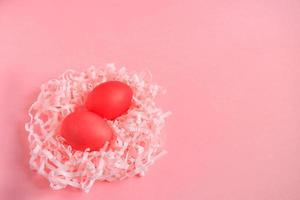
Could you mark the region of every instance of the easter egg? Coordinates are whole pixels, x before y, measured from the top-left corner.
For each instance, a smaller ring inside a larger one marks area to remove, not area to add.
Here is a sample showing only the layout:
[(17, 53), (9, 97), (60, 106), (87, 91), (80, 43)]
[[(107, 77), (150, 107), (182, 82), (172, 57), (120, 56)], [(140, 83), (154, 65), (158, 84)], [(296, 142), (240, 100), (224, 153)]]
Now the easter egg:
[(80, 110), (69, 114), (65, 118), (62, 123), (60, 131), (61, 136), (64, 138), (66, 143), (70, 145), (73, 149), (78, 150), (84, 151), (86, 148), (90, 148), (91, 151), (95, 150), (96, 151), (103, 147), (105, 143), (110, 141), (113, 137), (113, 131), (106, 122), (106, 121), (96, 114), (85, 110)]
[(112, 120), (120, 116), (126, 112), (129, 108), (131, 104), (133, 93), (131, 88), (126, 84), (122, 82), (118, 81), (109, 81), (101, 84), (95, 87), (89, 94), (86, 102), (86, 106), (88, 110), (94, 112), (100, 116), (104, 118)]

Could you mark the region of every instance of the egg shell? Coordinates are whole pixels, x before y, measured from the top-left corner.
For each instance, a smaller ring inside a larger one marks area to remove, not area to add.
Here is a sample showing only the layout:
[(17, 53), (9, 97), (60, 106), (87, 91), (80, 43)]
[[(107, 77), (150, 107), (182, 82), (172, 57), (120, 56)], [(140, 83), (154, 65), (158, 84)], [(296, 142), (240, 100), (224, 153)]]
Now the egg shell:
[(131, 104), (133, 93), (131, 88), (126, 84), (122, 82), (118, 81), (109, 81), (96, 86), (89, 94), (86, 103), (86, 107), (89, 111), (94, 112), (100, 116), (107, 119), (112, 120), (120, 116), (125, 113), (129, 108)]
[(60, 131), (61, 136), (64, 138), (66, 143), (72, 146), (73, 149), (83, 151), (88, 148), (93, 151), (99, 150), (107, 141), (111, 141), (113, 138), (113, 131), (106, 122), (106, 121), (96, 114), (85, 110), (78, 110), (72, 113), (71, 113), (63, 120), (62, 125)]

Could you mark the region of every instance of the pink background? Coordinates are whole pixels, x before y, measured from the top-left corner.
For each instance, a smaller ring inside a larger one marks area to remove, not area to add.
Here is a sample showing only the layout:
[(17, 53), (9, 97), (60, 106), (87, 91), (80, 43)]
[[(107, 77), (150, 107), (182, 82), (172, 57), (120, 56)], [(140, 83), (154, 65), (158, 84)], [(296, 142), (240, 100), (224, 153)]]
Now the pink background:
[[(249, 200), (300, 200), (300, 195), (300, 0), (249, 0), (245, 1), (223, 0), (143, 1), (139, 0), (117, 1), (80, 1), (0, 0), (0, 104), (1, 108), (0, 135), (0, 199), (6, 200), (95, 199), (160, 199)], [(36, 97), (40, 84), (59, 75), (68, 68), (83, 70), (91, 64), (99, 66), (112, 62), (127, 67), (131, 70), (151, 69), (155, 81), (168, 89), (167, 95), (159, 97), (158, 101), (163, 108), (173, 112), (164, 130), (167, 135), (166, 147), (170, 153), (161, 159), (152, 167), (144, 178), (135, 178), (115, 183), (96, 183), (89, 194), (70, 189), (55, 191), (50, 190), (47, 182), (28, 169), (28, 153), (26, 143), (26, 135), (23, 127), (28, 118), (25, 112)]]

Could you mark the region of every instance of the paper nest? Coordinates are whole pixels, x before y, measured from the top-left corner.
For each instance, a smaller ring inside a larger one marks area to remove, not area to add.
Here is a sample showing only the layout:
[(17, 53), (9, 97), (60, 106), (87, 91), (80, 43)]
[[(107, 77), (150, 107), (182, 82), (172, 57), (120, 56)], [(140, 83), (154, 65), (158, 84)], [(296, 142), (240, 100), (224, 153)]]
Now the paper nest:
[[(113, 64), (110, 64), (102, 68), (90, 67), (84, 72), (78, 72), (71, 70), (66, 71), (61, 77), (49, 81), (41, 86), (41, 90), (36, 102), (34, 102), (29, 111), (30, 121), (26, 123), (25, 128), (29, 133), (28, 137), (30, 152), (30, 158), (29, 163), (31, 168), (49, 180), (50, 186), (54, 189), (60, 189), (70, 186), (81, 189), (87, 193), (90, 189), (95, 181), (110, 181), (120, 180), (138, 175), (143, 176), (149, 167), (158, 158), (167, 152), (162, 147), (162, 139), (161, 130), (165, 122), (165, 119), (171, 112), (164, 112), (157, 107), (154, 100), (158, 93), (163, 92), (161, 87), (151, 83), (151, 76), (149, 73), (139, 74), (129, 74), (124, 67), (117, 70)], [(71, 146), (64, 145), (62, 138), (56, 134), (64, 117), (73, 111), (78, 105), (84, 105), (87, 95), (93, 88), (101, 83), (111, 80), (118, 80), (127, 83), (134, 91), (132, 106), (125, 115), (119, 117), (113, 121), (107, 121), (112, 128), (116, 136), (113, 149), (107, 148), (108, 144), (98, 151), (84, 152), (72, 150)]]

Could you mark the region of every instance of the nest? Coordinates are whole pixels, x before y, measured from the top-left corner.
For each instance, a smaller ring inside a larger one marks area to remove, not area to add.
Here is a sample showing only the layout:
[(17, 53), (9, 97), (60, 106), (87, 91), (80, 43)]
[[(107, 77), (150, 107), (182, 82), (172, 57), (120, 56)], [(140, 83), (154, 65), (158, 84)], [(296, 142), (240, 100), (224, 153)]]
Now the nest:
[[(60, 189), (70, 186), (82, 189), (87, 193), (96, 181), (113, 181), (120, 180), (138, 175), (143, 176), (150, 166), (154, 163), (156, 159), (166, 153), (162, 146), (162, 137), (161, 130), (165, 122), (165, 119), (171, 112), (163, 112), (155, 103), (155, 97), (160, 93), (164, 92), (160, 86), (151, 83), (151, 76), (149, 73), (131, 74), (124, 68), (116, 69), (114, 65), (110, 64), (103, 68), (90, 67), (85, 72), (78, 72), (71, 70), (66, 71), (57, 79), (51, 80), (41, 86), (41, 90), (36, 101), (32, 105), (29, 111), (30, 121), (24, 126), (28, 133), (28, 137), (30, 152), (30, 158), (29, 163), (31, 168), (41, 175), (48, 179), (50, 186), (54, 189)], [(111, 80), (116, 80), (121, 81), (129, 85), (133, 91), (133, 96), (132, 105), (127, 113), (112, 121), (106, 120), (113, 130), (116, 137), (112, 144), (114, 148), (108, 148), (108, 143), (98, 151), (75, 151), (71, 146), (64, 144), (63, 139), (57, 133), (61, 125), (63, 119), (77, 107), (84, 104), (88, 94), (93, 88), (102, 83)]]

